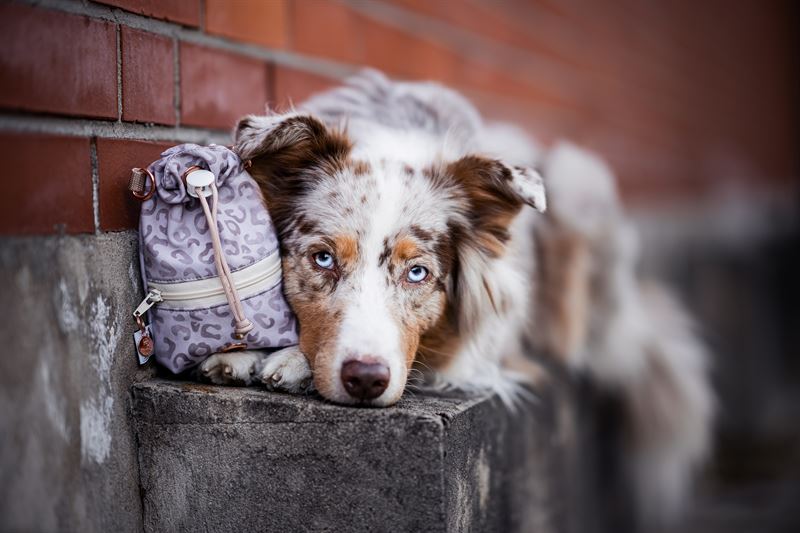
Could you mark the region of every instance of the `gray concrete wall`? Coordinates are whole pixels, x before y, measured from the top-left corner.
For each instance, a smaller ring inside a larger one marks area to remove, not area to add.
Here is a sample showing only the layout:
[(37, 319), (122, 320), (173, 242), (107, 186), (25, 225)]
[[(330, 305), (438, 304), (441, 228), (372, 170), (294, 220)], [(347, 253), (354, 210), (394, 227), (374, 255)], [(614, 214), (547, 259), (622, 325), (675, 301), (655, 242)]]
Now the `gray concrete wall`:
[[(563, 499), (565, 427), (564, 399), (542, 395), (542, 402), (511, 417), (492, 399), (469, 400), (412, 397), (395, 409), (359, 410), (328, 405), (314, 399), (276, 396), (264, 391), (184, 387), (151, 388), (153, 369), (137, 365), (131, 337), (135, 328), (130, 313), (141, 297), (135, 232), (76, 236), (2, 238), (0, 242), (0, 274), (6, 285), (0, 293), (0, 306), (5, 312), (0, 328), (7, 352), (0, 363), (0, 531), (76, 531), (89, 532), (194, 529), (201, 523), (223, 530), (237, 523), (251, 524), (255, 515), (278, 531), (281, 524), (346, 524), (350, 520), (367, 520), (362, 525), (431, 525), (443, 531), (524, 528), (536, 523), (542, 531), (564, 531), (568, 503)], [(322, 506), (309, 516), (302, 495), (311, 485)], [(363, 503), (373, 496), (385, 514), (365, 519)], [(132, 385), (143, 382), (135, 391), (140, 442), (131, 413)], [(261, 461), (272, 453), (280, 462)], [(268, 503), (257, 514), (251, 508)], [(362, 476), (354, 486), (352, 475)], [(352, 506), (339, 505), (345, 498)]]
[(0, 529), (14, 531), (141, 531), (142, 518), (135, 447), (129, 412), (130, 385), (148, 373), (139, 369), (132, 348), (133, 321), (130, 314), (140, 295), (134, 232), (121, 233), (74, 237), (3, 238), (0, 242), (0, 307), (3, 311), (0, 330), (5, 350), (0, 365)]
[(571, 503), (565, 496), (570, 473), (567, 451), (573, 450), (574, 416), (563, 416), (566, 398), (544, 388), (537, 391), (538, 399), (510, 412), (491, 396), (407, 394), (396, 406), (382, 409), (334, 406), (316, 397), (297, 397), (251, 388), (224, 388), (162, 380), (150, 380), (134, 386), (133, 403), (139, 446), (145, 531), (223, 531), (440, 532), (567, 532)]

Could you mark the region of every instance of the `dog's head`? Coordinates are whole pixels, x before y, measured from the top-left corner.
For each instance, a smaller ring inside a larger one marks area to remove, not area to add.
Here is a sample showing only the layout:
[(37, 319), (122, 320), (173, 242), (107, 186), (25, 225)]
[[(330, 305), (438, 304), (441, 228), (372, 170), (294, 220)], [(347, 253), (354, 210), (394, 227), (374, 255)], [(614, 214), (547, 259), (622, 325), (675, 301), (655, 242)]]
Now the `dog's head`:
[(300, 347), (311, 365), (317, 390), (330, 401), (384, 406), (395, 403), (402, 394), (417, 353), (427, 354), (428, 365), (445, 365), (455, 351), (458, 338), (475, 325), (481, 313), (495, 305), (484, 277), (488, 262), (504, 253), (509, 224), (525, 203), (544, 210), (544, 192), (540, 176), (530, 169), (507, 166), (498, 161), (475, 155), (416, 168), (397, 159), (353, 159), (351, 142), (345, 134), (328, 128), (307, 114), (243, 118), (236, 130), (237, 148), (242, 158), (251, 162), (250, 171), (261, 187), (281, 241), (286, 296), (300, 323)]

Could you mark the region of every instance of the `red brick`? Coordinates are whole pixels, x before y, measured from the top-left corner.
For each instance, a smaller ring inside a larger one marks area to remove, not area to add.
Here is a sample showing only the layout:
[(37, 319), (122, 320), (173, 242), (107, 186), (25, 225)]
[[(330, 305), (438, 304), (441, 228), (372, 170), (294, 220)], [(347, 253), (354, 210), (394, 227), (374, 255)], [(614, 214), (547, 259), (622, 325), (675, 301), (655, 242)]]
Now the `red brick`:
[(273, 68), (273, 93), (270, 99), (270, 106), (274, 109), (284, 109), (290, 104), (299, 104), (313, 94), (329, 88), (337, 84), (338, 80), (275, 64)]
[(563, 51), (555, 49), (538, 36), (536, 31), (532, 31), (531, 24), (533, 17), (529, 15), (535, 8), (537, 13), (542, 10), (529, 3), (524, 9), (514, 8), (511, 15), (502, 12), (503, 3), (481, 5), (473, 0), (460, 0), (456, 10), (450, 2), (422, 0), (391, 0), (392, 2), (410, 10), (415, 11), (500, 43), (551, 55), (563, 59)]
[(173, 145), (172, 143), (137, 141), (101, 138), (97, 140), (97, 149), (99, 184), (99, 204), (100, 228), (105, 231), (125, 230), (137, 227), (141, 205), (127, 189), (132, 167), (146, 168), (151, 163), (159, 158), (162, 152)]
[(1, 3), (0, 8), (0, 32), (4, 44), (0, 48), (0, 106), (37, 111), (109, 118), (117, 118), (117, 93), (116, 32), (113, 24), (73, 15), (15, 4)]
[(618, 172), (618, 188), (623, 201), (626, 205), (636, 206), (640, 209), (663, 208), (670, 205), (674, 205), (690, 201), (696, 204), (698, 198), (707, 198), (711, 192), (708, 180), (698, 179), (691, 180), (683, 179), (677, 182), (669, 178), (673, 176), (662, 173), (645, 178), (638, 173), (634, 174), (634, 170), (621, 167)]
[(487, 120), (509, 122), (525, 128), (528, 133), (540, 143), (550, 144), (564, 138), (573, 138), (577, 125), (582, 123), (581, 117), (562, 108), (552, 106), (545, 104), (537, 104), (530, 102), (521, 102), (516, 99), (502, 98), (486, 93), (472, 93), (467, 90), (466, 94)]
[(290, 49), (306, 54), (352, 63), (361, 63), (363, 56), (363, 40), (359, 20), (352, 9), (338, 2), (292, 2), (289, 7)]
[(480, 91), (495, 93), (500, 96), (515, 98), (525, 101), (534, 103), (560, 106), (566, 108), (573, 108), (575, 104), (566, 98), (566, 93), (558, 91), (549, 87), (542, 87), (528, 80), (517, 77), (503, 69), (485, 62), (467, 58), (463, 60), (453, 82), (459, 86)]
[(98, 0), (102, 3), (110, 5), (145, 16), (176, 22), (184, 25), (198, 27), (200, 22), (200, 8), (201, 0)]
[(250, 42), (272, 48), (285, 48), (287, 39), (287, 0), (238, 0), (234, 2), (229, 0), (206, 0), (206, 29), (208, 33), (220, 35), (240, 41)]
[(174, 69), (173, 42), (167, 38), (127, 27), (123, 27), (121, 32), (122, 48), (122, 76), (123, 120), (169, 124), (175, 124), (174, 89)]
[(4, 191), (0, 198), (0, 233), (7, 235), (24, 234), (50, 234), (62, 231), (74, 234), (94, 231), (94, 223), (92, 201), (92, 182), (89, 140), (84, 138), (38, 135), (3, 132), (0, 136), (0, 155), (7, 170)]
[(181, 123), (225, 129), (232, 129), (241, 116), (251, 113), (263, 113), (267, 100), (267, 67), (265, 63), (249, 58), (222, 51), (210, 49), (181, 42), (180, 49)]
[(365, 58), (366, 63), (404, 78), (433, 79), (448, 83), (453, 81), (459, 60), (456, 53), (442, 44), (421, 35), (416, 35), (359, 14), (360, 25), (364, 40)]

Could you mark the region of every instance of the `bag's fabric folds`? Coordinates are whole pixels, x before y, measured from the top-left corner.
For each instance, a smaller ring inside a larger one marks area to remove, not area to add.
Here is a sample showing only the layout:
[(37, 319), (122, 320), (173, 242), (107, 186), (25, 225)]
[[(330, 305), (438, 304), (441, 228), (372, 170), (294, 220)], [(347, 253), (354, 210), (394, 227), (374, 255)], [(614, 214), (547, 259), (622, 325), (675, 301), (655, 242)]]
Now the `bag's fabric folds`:
[[(155, 178), (156, 194), (142, 204), (140, 222), (140, 250), (142, 274), (146, 290), (156, 288), (165, 298), (149, 310), (157, 361), (176, 374), (198, 364), (213, 353), (245, 345), (249, 349), (282, 347), (298, 343), (296, 320), (283, 296), (280, 272), (279, 246), (273, 225), (257, 186), (236, 154), (227, 148), (215, 145), (205, 147), (193, 144), (184, 144), (169, 149), (148, 168)], [(227, 302), (215, 263), (214, 251), (207, 218), (198, 199), (187, 192), (184, 176), (194, 166), (214, 173), (218, 193), (217, 226), (224, 255), (241, 296), (242, 308), (254, 327), (243, 339), (236, 338), (234, 317)]]

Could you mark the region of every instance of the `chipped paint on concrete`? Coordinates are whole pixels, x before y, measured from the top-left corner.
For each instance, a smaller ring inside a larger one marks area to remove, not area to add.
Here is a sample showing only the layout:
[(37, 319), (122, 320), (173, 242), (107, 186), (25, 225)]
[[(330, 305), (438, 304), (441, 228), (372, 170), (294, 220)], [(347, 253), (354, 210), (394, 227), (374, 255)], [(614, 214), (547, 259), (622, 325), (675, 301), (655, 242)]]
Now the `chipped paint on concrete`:
[(472, 492), (469, 480), (465, 480), (461, 474), (456, 477), (456, 504), (455, 515), (456, 531), (471, 531), (473, 498), (472, 497)]
[(109, 424), (113, 407), (113, 397), (97, 398), (93, 397), (81, 403), (80, 412), (81, 450), (82, 461), (85, 462), (90, 460), (101, 465), (108, 458), (111, 448), (111, 435), (109, 429)]
[(135, 261), (130, 261), (128, 268), (128, 277), (130, 281), (132, 289), (135, 291), (138, 291), (139, 285), (139, 275), (137, 270)]
[(65, 401), (59, 394), (57, 389), (52, 381), (49, 362), (43, 360), (38, 362), (38, 370), (39, 386), (44, 404), (47, 417), (57, 432), (65, 441), (69, 441), (69, 433), (64, 409)]
[(120, 327), (114, 318), (111, 306), (102, 295), (97, 295), (90, 311), (89, 336), (92, 342), (89, 355), (92, 366), (97, 373), (98, 385), (93, 395), (83, 400), (80, 407), (81, 453), (82, 461), (92, 461), (101, 465), (108, 457), (111, 450), (112, 440), (110, 428), (114, 402), (111, 387), (111, 370), (114, 352), (117, 346)]
[(24, 265), (17, 270), (14, 277), (16, 285), (20, 291), (26, 291), (30, 290), (31, 284), (31, 274), (30, 269)]
[[(87, 236), (11, 237), (0, 238), (0, 275), (10, 282), (0, 294), (0, 303), (7, 312), (1, 327), (7, 350), (0, 362), (0, 469), (3, 475), (4, 497), (0, 499), (0, 529), (15, 531), (143, 531), (135, 444), (126, 406), (130, 384), (149, 375), (152, 369), (140, 370), (130, 340), (135, 326), (129, 314), (141, 296), (130, 287), (137, 271), (135, 231)], [(114, 512), (95, 512), (99, 509), (110, 509)]]
[(73, 332), (78, 328), (80, 321), (75, 303), (64, 279), (60, 279), (58, 283), (58, 312), (59, 324), (65, 333), (69, 333)]

